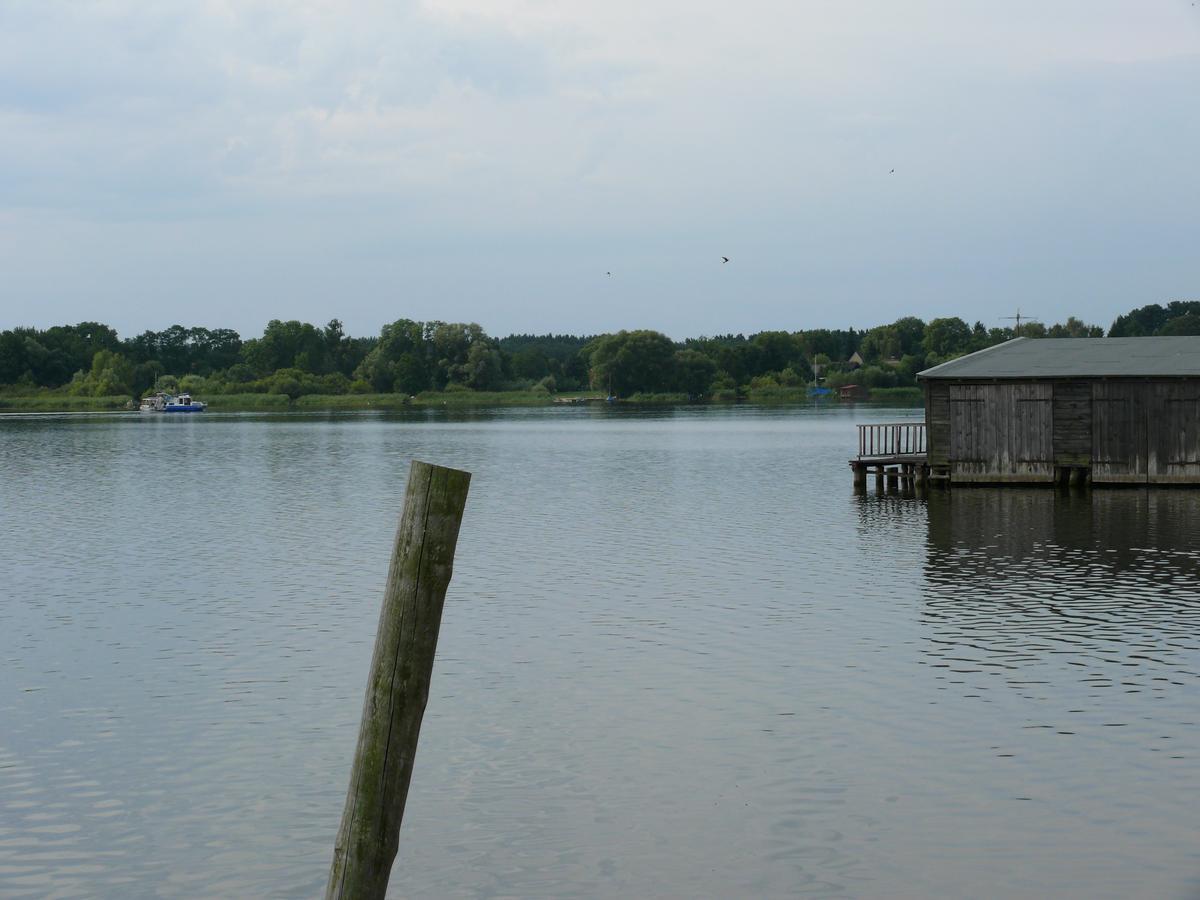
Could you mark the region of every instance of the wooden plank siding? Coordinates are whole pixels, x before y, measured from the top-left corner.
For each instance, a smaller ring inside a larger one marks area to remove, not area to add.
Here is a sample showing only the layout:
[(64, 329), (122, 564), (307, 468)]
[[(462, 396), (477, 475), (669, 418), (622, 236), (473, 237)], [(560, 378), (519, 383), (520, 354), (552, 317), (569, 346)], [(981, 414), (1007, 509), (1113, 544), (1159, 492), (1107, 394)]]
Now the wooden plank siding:
[(930, 381), (925, 384), (928, 464), (932, 466), (948, 466), (950, 461), (950, 384), (943, 381)]
[(1007, 481), (1037, 482), (1054, 480), (1053, 433), (1053, 386), (1047, 383), (950, 384), (950, 460), (952, 481), (1002, 482)]
[(1092, 482), (1097, 483), (1146, 483), (1148, 479), (1148, 413), (1149, 385), (1145, 382), (1111, 381), (1097, 381), (1092, 383)]
[(1148, 441), (1147, 462), (1148, 480), (1153, 483), (1200, 483), (1200, 386), (1194, 382), (1159, 382), (1146, 385), (1151, 394), (1146, 405), (1148, 413)]
[(1053, 384), (1053, 457), (1057, 466), (1090, 466), (1092, 458), (1092, 394), (1090, 382), (1059, 382)]

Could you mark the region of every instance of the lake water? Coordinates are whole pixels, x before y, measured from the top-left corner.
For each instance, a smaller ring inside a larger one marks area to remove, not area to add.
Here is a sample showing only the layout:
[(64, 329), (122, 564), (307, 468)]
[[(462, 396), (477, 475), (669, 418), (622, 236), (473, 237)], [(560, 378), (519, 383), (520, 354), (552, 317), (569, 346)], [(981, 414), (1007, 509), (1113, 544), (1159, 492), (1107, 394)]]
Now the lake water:
[(917, 411), (728, 408), (651, 411), (574, 408), (386, 416), (6, 417), (0, 420), (0, 897), (311, 897), (321, 895), (345, 794), (386, 568), (411, 457), (474, 472), (392, 884), (394, 897), (1114, 897), (1195, 897), (1200, 891), (1200, 492), (1098, 491), (1091, 497), (1040, 490), (959, 489), (922, 500), (854, 493), (847, 465), (858, 422), (893, 420)]

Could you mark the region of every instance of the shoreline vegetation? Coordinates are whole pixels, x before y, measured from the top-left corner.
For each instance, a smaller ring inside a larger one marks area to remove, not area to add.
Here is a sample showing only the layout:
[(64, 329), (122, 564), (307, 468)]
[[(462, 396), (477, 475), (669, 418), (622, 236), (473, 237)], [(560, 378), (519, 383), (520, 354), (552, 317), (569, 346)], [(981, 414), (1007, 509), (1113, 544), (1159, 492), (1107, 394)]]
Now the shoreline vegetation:
[[(915, 375), (924, 368), (1019, 337), (1100, 338), (1106, 330), (1073, 317), (1058, 325), (1026, 322), (1019, 333), (1010, 328), (990, 328), (955, 317), (924, 320), (911, 316), (867, 329), (816, 329), (705, 336), (676, 341), (659, 332), (643, 329), (597, 335), (519, 334), (491, 337), (478, 324), (400, 319), (383, 326), (378, 337), (348, 337), (337, 318), (320, 327), (298, 321), (270, 320), (261, 337), (243, 339), (235, 330), (177, 326), (126, 338), (99, 322), (0, 331), (0, 412), (119, 411), (158, 391), (192, 394), (215, 411), (277, 411), (526, 406), (596, 402), (654, 405), (811, 402), (814, 392), (838, 400), (915, 405), (922, 399)], [(1107, 332), (1109, 336), (1200, 334), (1200, 300), (1143, 306), (1117, 318)]]
[[(590, 391), (555, 395), (520, 390), (491, 392), (428, 392), (415, 396), (395, 394), (323, 395), (315, 394), (292, 398), (285, 394), (246, 394), (212, 395), (208, 400), (209, 410), (215, 412), (324, 412), (374, 410), (384, 411), (452, 408), (559, 407), (606, 402), (607, 397)], [(0, 394), (0, 413), (109, 412), (136, 412), (136, 402), (131, 394), (94, 397), (72, 395), (55, 391), (30, 395)], [(746, 405), (782, 405), (809, 404), (816, 400), (838, 403), (836, 394), (815, 398), (805, 388), (769, 392), (750, 392), (742, 398), (734, 395), (696, 399), (681, 393), (636, 394), (611, 401), (623, 406)], [(874, 405), (891, 405), (906, 408), (919, 406), (922, 400), (921, 389), (914, 387), (881, 389), (871, 392), (867, 400)]]

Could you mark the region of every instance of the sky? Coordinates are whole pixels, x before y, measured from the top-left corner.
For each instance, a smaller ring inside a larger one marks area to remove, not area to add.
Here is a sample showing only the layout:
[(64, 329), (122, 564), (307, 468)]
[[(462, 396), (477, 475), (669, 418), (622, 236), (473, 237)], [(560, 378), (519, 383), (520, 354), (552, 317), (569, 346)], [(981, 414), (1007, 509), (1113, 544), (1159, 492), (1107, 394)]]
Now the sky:
[(98, 319), (126, 336), (176, 323), (231, 328), (252, 337), (272, 318), (343, 322), (349, 334), (373, 334), (395, 318), (477, 321), (491, 334), (659, 329), (673, 336), (876, 325), (904, 316), (957, 316), (994, 326), (1017, 311), (1053, 323), (1072, 315), (1105, 325), (1134, 306), (1200, 296), (1200, 9), (1188, 0), (752, 0), (336, 0), (175, 0), (0, 0), (0, 328)]

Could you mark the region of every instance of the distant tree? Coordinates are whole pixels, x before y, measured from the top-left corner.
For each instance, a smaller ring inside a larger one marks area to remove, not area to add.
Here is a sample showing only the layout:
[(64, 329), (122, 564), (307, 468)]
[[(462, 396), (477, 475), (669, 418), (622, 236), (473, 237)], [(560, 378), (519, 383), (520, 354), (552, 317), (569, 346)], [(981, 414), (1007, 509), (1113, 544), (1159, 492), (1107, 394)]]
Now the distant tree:
[(675, 346), (665, 335), (651, 330), (619, 331), (597, 338), (590, 346), (589, 354), (593, 386), (623, 397), (638, 392), (659, 392), (669, 390), (672, 384)]
[(1108, 336), (1115, 337), (1148, 336), (1156, 334), (1161, 327), (1167, 322), (1167, 312), (1160, 304), (1149, 304), (1117, 317), (1110, 328)]
[(95, 396), (112, 396), (132, 393), (134, 378), (134, 366), (121, 354), (108, 350), (100, 350), (94, 354), (92, 364), (89, 371), (80, 371), (73, 379), (70, 390), (74, 393)]
[(960, 317), (934, 319), (926, 325), (921, 348), (927, 353), (931, 353), (943, 358), (967, 352), (972, 339), (972, 329)]
[(1158, 330), (1157, 334), (1167, 336), (1200, 335), (1200, 313), (1188, 312), (1170, 319)]
[(1048, 329), (1046, 335), (1052, 338), (1073, 338), (1100, 337), (1104, 336), (1104, 331), (1101, 327), (1088, 324), (1077, 318), (1072, 316), (1064, 323), (1055, 324)]
[(923, 348), (923, 341), (926, 325), (922, 319), (912, 316), (897, 319), (891, 326), (897, 337), (899, 346), (897, 351), (893, 356), (900, 357), (921, 352)]
[(1022, 325), (1022, 329), (1019, 336), (1031, 338), (1043, 338), (1047, 336), (1048, 329), (1044, 323), (1031, 321)]
[(717, 373), (716, 363), (704, 354), (692, 349), (684, 349), (675, 352), (673, 358), (675, 373), (675, 383), (677, 390), (687, 394), (691, 397), (700, 397), (708, 393)]
[(31, 370), (32, 366), (28, 358), (26, 347), (27, 338), (15, 330), (0, 332), (0, 384), (14, 384), (28, 373), (32, 376)]
[(422, 323), (407, 319), (400, 319), (383, 326), (379, 340), (358, 366), (354, 373), (355, 378), (367, 381), (375, 392), (389, 392), (396, 390), (414, 394), (430, 388), (431, 375), (425, 339), (425, 329)]
[(283, 368), (294, 368), (304, 372), (322, 374), (330, 370), (328, 351), (324, 334), (313, 325), (295, 320), (283, 321), (275, 319), (269, 322), (261, 338), (246, 342), (244, 350), (245, 361), (261, 375), (266, 375)]
[(425, 340), (431, 345), (434, 362), (433, 371), (433, 387), (440, 389), (451, 383), (466, 384), (468, 368), (467, 364), (472, 345), (491, 343), (482, 327), (475, 323), (453, 323), (433, 322), (425, 324)]
[(531, 346), (521, 349), (512, 355), (511, 367), (514, 376), (520, 378), (534, 380), (542, 378), (549, 373), (549, 360), (542, 348), (535, 346)]
[(159, 375), (163, 371), (161, 363), (156, 360), (148, 360), (134, 365), (131, 393), (136, 397), (140, 397), (150, 392)]
[(502, 365), (499, 350), (487, 342), (479, 341), (472, 344), (467, 353), (467, 359), (461, 368), (460, 382), (475, 390), (491, 391), (500, 389), (502, 380)]

